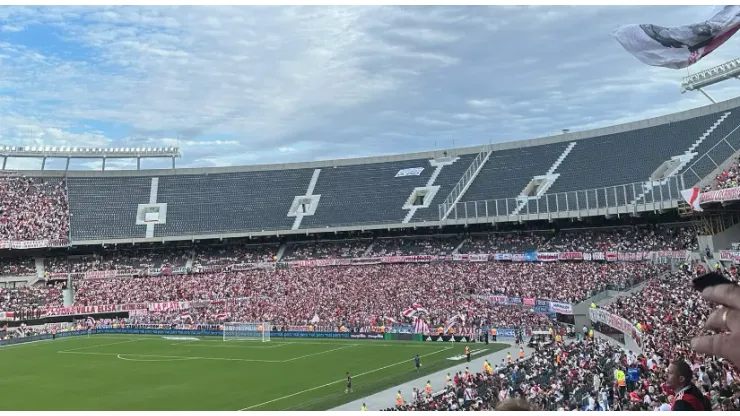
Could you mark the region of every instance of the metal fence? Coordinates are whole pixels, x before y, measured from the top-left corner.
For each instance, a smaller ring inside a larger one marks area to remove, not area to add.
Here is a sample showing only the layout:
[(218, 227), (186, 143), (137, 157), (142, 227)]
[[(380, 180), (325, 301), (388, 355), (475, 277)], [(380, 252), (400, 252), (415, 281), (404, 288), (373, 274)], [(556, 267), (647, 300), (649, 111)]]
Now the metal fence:
[[(466, 222), (506, 222), (543, 219), (589, 217), (587, 216), (634, 214), (641, 212), (666, 210), (676, 208), (682, 199), (681, 190), (685, 189), (683, 174), (661, 180), (638, 182), (600, 188), (545, 194), (539, 196), (495, 199), (490, 200), (459, 202), (451, 206), (445, 203), (439, 205), (439, 217), (442, 224)], [(692, 186), (695, 181), (688, 181), (688, 186)], [(445, 213), (450, 210), (449, 214), (445, 219)]]

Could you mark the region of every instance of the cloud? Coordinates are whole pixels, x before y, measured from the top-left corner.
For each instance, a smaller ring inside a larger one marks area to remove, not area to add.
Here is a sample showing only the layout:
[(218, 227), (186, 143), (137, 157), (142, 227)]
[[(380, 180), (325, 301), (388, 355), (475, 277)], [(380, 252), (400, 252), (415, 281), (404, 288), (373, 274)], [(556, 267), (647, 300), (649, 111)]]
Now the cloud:
[[(597, 127), (704, 105), (708, 101), (696, 94), (678, 94), (678, 84), (686, 72), (647, 67), (629, 55), (609, 35), (621, 23), (653, 23), (668, 26), (692, 22), (712, 11), (707, 7), (301, 7), (0, 7), (0, 140), (19, 145), (136, 146), (180, 146), (183, 150), (182, 166), (205, 166), (304, 161), (430, 150), (453, 143), (459, 146), (537, 137), (559, 132), (562, 128), (579, 129)], [(739, 39), (733, 39), (696, 65), (699, 70), (732, 59)], [(706, 90), (720, 101), (738, 95), (740, 88), (729, 83)]]

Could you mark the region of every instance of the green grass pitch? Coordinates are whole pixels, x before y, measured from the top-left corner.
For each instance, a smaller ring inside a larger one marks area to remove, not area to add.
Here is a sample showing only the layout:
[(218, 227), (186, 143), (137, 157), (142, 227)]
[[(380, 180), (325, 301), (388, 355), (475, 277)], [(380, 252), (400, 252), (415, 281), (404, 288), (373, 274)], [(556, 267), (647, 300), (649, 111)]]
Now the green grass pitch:
[[(326, 410), (460, 363), (447, 358), (462, 354), (465, 345), (460, 343), (363, 340), (275, 339), (266, 343), (255, 341), (225, 341), (211, 337), (200, 337), (200, 341), (175, 341), (156, 336), (100, 334), (0, 347), (0, 389), (3, 393), (0, 402), (0, 410)], [(471, 344), (471, 348), (493, 352), (506, 348), (503, 344)], [(345, 394), (345, 374), (348, 370), (353, 377), (353, 393)], [(422, 355), (422, 370), (418, 372), (413, 368), (413, 356)]]

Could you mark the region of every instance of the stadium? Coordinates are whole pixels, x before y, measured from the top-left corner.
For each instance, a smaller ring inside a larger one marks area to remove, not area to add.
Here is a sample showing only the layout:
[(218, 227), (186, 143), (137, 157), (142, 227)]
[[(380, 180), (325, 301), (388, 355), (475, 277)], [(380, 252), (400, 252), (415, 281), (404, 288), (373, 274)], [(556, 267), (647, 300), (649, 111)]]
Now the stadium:
[[(687, 376), (715, 410), (739, 410), (740, 374), (730, 360), (697, 353), (690, 344), (716, 306), (691, 287), (692, 278), (712, 271), (736, 282), (740, 223), (737, 206), (740, 195), (740, 97), (681, 112), (598, 129), (531, 139), (417, 153), (284, 164), (177, 169), (178, 148), (100, 148), (1, 146), (0, 197), (0, 354), (3, 358), (1, 410), (490, 410), (513, 404), (532, 410), (666, 410), (685, 397), (670, 376), (677, 360), (686, 360), (693, 373)], [(101, 158), (102, 171), (44, 169), (48, 159)], [(41, 170), (5, 170), (12, 158), (42, 159)], [(105, 159), (137, 159), (137, 170), (105, 170)], [(138, 169), (141, 160), (153, 157), (173, 159), (169, 169)], [(30, 391), (44, 391), (44, 400), (35, 400)]]

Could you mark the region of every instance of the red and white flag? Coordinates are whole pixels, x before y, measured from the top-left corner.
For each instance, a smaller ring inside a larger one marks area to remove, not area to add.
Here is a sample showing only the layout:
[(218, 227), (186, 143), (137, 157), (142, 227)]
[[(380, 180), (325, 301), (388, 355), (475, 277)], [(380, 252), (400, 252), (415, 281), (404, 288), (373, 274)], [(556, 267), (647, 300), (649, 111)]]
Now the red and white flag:
[(413, 303), (412, 306), (403, 311), (401, 315), (405, 317), (409, 317), (412, 318), (418, 316), (428, 315), (429, 313), (421, 304), (417, 303)]
[(697, 186), (686, 190), (681, 190), (681, 194), (685, 201), (691, 206), (693, 210), (702, 212), (703, 210), (700, 205), (700, 190)]
[(455, 324), (460, 323), (463, 325), (465, 324), (465, 316), (459, 313), (448, 319), (447, 324), (445, 329), (445, 333), (447, 333)]
[(694, 64), (721, 46), (740, 29), (740, 6), (718, 6), (710, 18), (696, 23), (672, 27), (665, 27), (652, 24), (633, 24), (622, 26), (615, 30), (612, 35), (628, 52), (647, 65), (676, 69), (682, 69)]
[(429, 327), (427, 323), (425, 322), (423, 318), (419, 317), (415, 317), (414, 320), (413, 325), (414, 329), (414, 333), (423, 334), (428, 334), (429, 332)]

